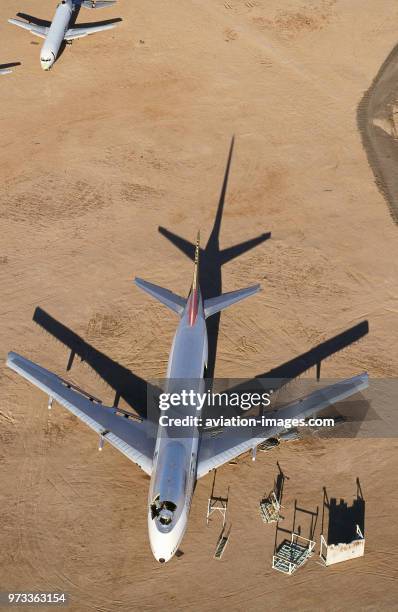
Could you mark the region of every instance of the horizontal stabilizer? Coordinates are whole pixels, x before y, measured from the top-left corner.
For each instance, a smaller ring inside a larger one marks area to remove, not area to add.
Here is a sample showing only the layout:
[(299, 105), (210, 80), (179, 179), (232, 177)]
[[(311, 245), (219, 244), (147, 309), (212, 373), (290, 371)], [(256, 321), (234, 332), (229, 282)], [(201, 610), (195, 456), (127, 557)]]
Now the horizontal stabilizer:
[(213, 298), (206, 299), (204, 303), (204, 307), (205, 317), (207, 318), (212, 315), (215, 314), (237, 302), (258, 292), (261, 288), (260, 284), (256, 284), (247, 288), (235, 291), (229, 292)]
[(84, 0), (80, 2), (81, 6), (82, 6), (87, 9), (96, 9), (105, 8), (113, 5), (116, 4), (116, 0), (97, 0), (99, 1), (91, 0)]
[(182, 314), (186, 304), (186, 300), (183, 298), (166, 289), (151, 283), (139, 278), (135, 278), (135, 284), (150, 295), (155, 298), (162, 303), (175, 312), (181, 315)]

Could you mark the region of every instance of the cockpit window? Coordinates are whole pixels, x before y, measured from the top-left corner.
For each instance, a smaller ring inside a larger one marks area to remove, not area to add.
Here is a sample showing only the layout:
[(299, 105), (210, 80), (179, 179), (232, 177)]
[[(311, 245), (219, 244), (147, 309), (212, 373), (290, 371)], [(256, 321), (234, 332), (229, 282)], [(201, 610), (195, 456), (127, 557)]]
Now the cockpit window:
[(168, 525), (171, 523), (173, 516), (173, 512), (170, 511), (165, 508), (163, 508), (159, 513), (159, 519), (160, 523), (164, 525)]
[(153, 500), (150, 507), (152, 519), (158, 518), (160, 523), (163, 525), (169, 525), (172, 521), (174, 513), (176, 509), (176, 505), (172, 502), (168, 501), (161, 501), (158, 493)]
[(176, 509), (176, 505), (172, 502), (168, 501), (164, 501), (163, 504), (166, 509), (172, 512), (174, 512)]

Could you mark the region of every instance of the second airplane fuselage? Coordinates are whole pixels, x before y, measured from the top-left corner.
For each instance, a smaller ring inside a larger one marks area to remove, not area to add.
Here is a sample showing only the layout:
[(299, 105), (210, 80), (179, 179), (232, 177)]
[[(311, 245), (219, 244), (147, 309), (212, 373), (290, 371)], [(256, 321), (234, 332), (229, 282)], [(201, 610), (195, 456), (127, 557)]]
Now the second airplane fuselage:
[(74, 8), (72, 0), (62, 0), (57, 7), (54, 17), (49, 29), (41, 50), (40, 59), (41, 65), (44, 70), (49, 70), (55, 62), (71, 20)]

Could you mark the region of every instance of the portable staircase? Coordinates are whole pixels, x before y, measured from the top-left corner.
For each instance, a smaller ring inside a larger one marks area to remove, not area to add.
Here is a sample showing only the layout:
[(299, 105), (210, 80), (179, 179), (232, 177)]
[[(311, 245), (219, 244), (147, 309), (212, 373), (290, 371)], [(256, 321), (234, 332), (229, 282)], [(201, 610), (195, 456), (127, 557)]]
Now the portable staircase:
[(222, 517), (222, 529), (217, 542), (214, 555), (214, 558), (220, 560), (224, 552), (229, 539), (231, 528), (231, 524), (226, 532), (226, 516), (228, 507), (229, 495), (229, 486), (226, 497), (214, 495), (215, 482), (216, 478), (216, 469), (214, 475), (211, 494), (208, 500), (206, 519), (207, 526), (209, 524), (211, 515), (217, 511)]
[(281, 545), (273, 557), (272, 564), (272, 568), (286, 574), (291, 575), (311, 557), (316, 543), (295, 533), (291, 533), (291, 541), (285, 540)]
[(228, 506), (229, 487), (228, 492), (226, 497), (216, 496), (213, 495), (213, 490), (211, 496), (208, 500), (208, 505), (207, 509), (206, 522), (208, 526), (210, 520), (210, 516), (215, 512), (219, 512), (223, 518), (223, 527), (225, 524), (226, 520), (227, 504)]
[(218, 541), (214, 555), (215, 560), (216, 559), (221, 559), (222, 556), (225, 550), (227, 544), (229, 540), (230, 531), (231, 529), (231, 525), (229, 528), (227, 532), (225, 532), (225, 525), (224, 525)]

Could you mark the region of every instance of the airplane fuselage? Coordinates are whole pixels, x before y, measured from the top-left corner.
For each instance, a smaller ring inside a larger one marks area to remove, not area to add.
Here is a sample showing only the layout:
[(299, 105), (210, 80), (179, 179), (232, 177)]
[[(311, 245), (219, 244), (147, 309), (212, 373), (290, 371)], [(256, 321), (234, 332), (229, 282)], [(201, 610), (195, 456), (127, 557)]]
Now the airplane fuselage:
[(72, 0), (62, 0), (58, 5), (53, 19), (42, 47), (40, 57), (41, 66), (45, 70), (49, 70), (55, 62), (66, 33), (69, 27), (74, 8)]
[[(197, 426), (177, 427), (159, 425), (154, 455), (154, 462), (149, 493), (148, 526), (150, 545), (155, 558), (162, 563), (170, 560), (177, 550), (185, 533), (196, 479), (199, 438), (199, 432)], [(208, 344), (206, 323), (204, 315), (202, 299), (199, 288), (197, 294), (191, 293), (175, 334), (170, 353), (167, 372), (167, 392), (174, 393), (184, 390), (203, 391), (203, 377), (207, 359)], [(200, 416), (200, 412), (195, 404), (190, 404), (178, 412), (178, 416)]]

